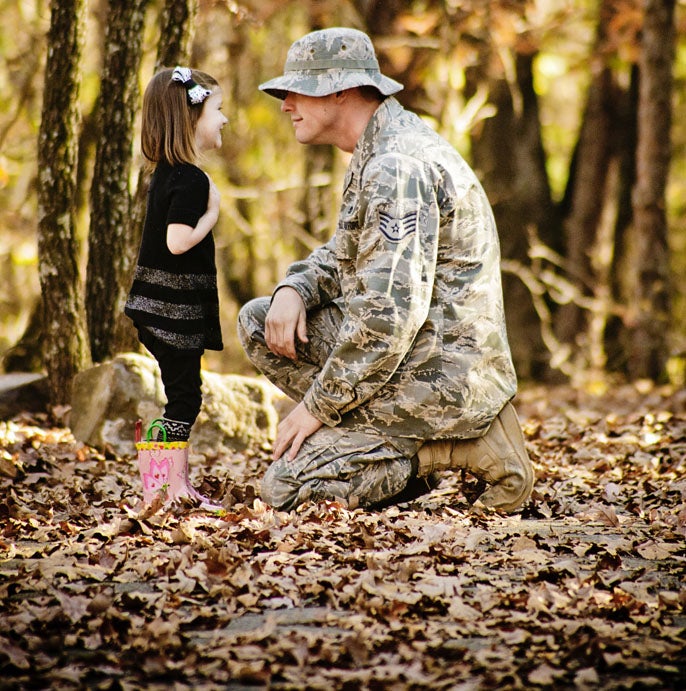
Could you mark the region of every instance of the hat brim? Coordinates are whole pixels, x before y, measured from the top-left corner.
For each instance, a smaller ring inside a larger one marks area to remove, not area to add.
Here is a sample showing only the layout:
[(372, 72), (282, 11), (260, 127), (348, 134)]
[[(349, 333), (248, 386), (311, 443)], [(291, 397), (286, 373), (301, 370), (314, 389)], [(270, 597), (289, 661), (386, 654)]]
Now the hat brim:
[(399, 92), (404, 88), (402, 84), (386, 76), (375, 70), (350, 70), (333, 69), (329, 70), (302, 70), (287, 72), (282, 76), (270, 80), (259, 85), (259, 89), (276, 98), (284, 100), (289, 92), (316, 97), (326, 96), (347, 89), (364, 86), (372, 86), (378, 89), (382, 95), (387, 96)]

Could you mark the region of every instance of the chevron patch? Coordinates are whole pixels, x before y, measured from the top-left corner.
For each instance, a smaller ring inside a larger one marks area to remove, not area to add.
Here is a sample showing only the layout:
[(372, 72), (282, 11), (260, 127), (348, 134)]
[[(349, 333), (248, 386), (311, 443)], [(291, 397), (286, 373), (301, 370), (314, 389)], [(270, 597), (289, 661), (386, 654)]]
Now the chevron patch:
[(392, 242), (398, 242), (417, 229), (417, 212), (415, 211), (409, 213), (400, 218), (387, 213), (383, 211), (378, 211), (379, 221), (379, 228), (386, 238)]

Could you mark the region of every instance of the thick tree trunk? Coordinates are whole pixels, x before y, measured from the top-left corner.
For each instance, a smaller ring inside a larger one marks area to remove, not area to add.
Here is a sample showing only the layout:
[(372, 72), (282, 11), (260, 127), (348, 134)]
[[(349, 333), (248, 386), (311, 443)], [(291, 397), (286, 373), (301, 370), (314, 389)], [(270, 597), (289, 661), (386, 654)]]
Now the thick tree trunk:
[(644, 0), (644, 20), (639, 65), (638, 143), (636, 157), (636, 181), (632, 197), (634, 224), (629, 230), (628, 249), (631, 259), (625, 263), (630, 274), (629, 289), (628, 370), (629, 377), (656, 379), (663, 375), (669, 352), (670, 298), (669, 255), (667, 239), (666, 204), (666, 189), (671, 153), (672, 73), (675, 46), (674, 0)]
[(75, 230), (75, 201), (78, 133), (80, 122), (78, 102), (81, 79), (80, 63), (82, 50), (85, 13), (83, 0), (54, 0), (51, 4), (51, 21), (48, 36), (48, 53), (45, 71), (43, 103), (38, 146), (39, 190), (38, 258), (43, 310), (44, 355), (52, 406), (70, 402), (73, 376), (89, 364), (83, 296), (78, 262), (79, 250)]
[(133, 125), (139, 99), (138, 79), (145, 12), (148, 0), (136, 0), (128, 3), (110, 3), (105, 40), (105, 54), (98, 114), (98, 138), (91, 194), (91, 215), (86, 304), (92, 357), (96, 363), (113, 356), (117, 353), (116, 332), (117, 318), (122, 312), (128, 288), (126, 281), (131, 272), (132, 255), (128, 250), (131, 234), (129, 230), (131, 197), (129, 186), (132, 156)]
[(164, 67), (173, 67), (179, 64), (185, 64), (190, 56), (192, 40), (194, 35), (194, 23), (197, 13), (198, 5), (196, 0), (166, 0), (160, 19), (160, 31), (155, 68), (156, 71)]

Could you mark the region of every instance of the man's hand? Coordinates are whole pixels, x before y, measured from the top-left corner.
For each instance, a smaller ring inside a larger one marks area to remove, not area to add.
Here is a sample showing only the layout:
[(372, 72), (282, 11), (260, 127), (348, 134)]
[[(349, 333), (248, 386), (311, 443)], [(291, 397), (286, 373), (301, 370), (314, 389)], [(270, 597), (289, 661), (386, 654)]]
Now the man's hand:
[(319, 429), (324, 424), (308, 411), (301, 401), (278, 425), (276, 438), (273, 449), (273, 459), (277, 461), (290, 445), (289, 460), (294, 460), (304, 440)]
[(297, 359), (295, 340), (296, 336), (303, 343), (308, 341), (306, 330), (306, 311), (304, 303), (297, 291), (289, 287), (285, 287), (278, 290), (275, 294), (265, 320), (265, 335), (266, 343), (270, 351), (279, 356), (287, 357), (293, 360)]

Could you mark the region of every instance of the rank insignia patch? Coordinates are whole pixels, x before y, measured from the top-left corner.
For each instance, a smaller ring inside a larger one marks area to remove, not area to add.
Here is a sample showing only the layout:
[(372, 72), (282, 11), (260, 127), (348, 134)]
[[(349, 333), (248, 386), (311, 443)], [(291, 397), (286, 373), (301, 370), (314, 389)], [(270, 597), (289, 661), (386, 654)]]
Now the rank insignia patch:
[(417, 212), (411, 212), (400, 218), (379, 210), (378, 214), (379, 218), (379, 228), (386, 238), (393, 242), (398, 242), (417, 229)]

